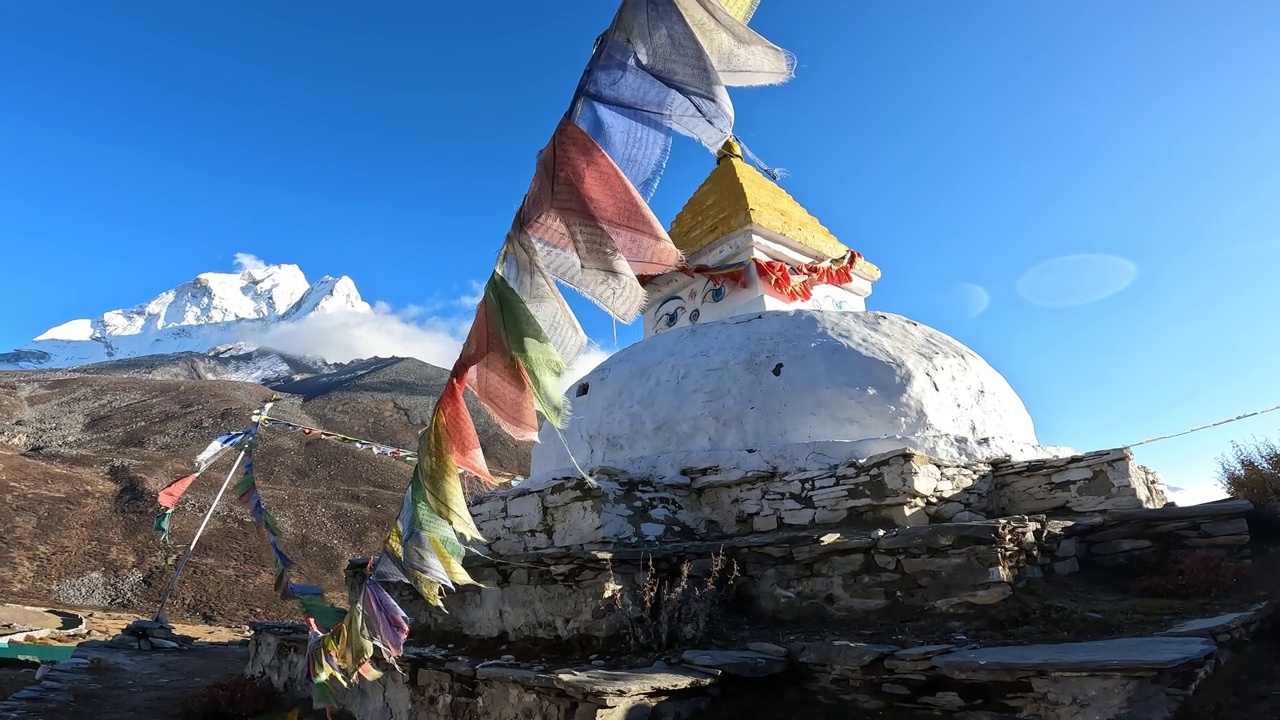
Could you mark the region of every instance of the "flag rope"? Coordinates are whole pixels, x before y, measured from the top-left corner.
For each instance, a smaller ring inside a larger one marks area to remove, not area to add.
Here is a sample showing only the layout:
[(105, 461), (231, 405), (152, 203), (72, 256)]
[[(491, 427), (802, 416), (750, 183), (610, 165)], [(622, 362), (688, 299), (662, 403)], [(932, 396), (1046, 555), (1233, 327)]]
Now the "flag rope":
[(1242, 420), (1266, 414), (1280, 410), (1280, 404), (1269, 408), (1246, 413), (1212, 423), (1191, 428), (1187, 430), (1162, 436), (1151, 438), (1124, 446), (1124, 447), (1131, 448), (1171, 439), (1222, 426)]

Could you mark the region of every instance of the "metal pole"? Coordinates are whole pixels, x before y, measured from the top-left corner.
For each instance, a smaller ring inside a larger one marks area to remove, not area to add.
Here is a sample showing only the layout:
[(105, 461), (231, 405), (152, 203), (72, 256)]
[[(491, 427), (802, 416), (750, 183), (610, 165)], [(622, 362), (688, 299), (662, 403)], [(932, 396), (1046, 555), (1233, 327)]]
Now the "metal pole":
[(194, 550), (201, 536), (245, 455), (246, 450), (242, 449), (218, 492), (176, 569), (164, 593), (155, 617), (155, 621), (160, 622), (166, 605), (176, 587), (178, 580)]

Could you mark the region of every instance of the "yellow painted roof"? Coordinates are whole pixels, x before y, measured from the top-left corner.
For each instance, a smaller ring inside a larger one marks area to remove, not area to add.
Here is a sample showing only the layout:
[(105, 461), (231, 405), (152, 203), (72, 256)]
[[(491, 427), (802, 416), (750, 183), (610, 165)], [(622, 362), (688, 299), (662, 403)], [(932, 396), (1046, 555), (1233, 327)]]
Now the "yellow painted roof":
[[(691, 197), (671, 224), (669, 234), (673, 242), (686, 256), (690, 256), (731, 233), (752, 224), (771, 230), (806, 246), (824, 258), (840, 258), (847, 254), (848, 248), (785, 191), (743, 160), (740, 148), (731, 140), (720, 150), (716, 167)], [(880, 270), (866, 260), (859, 260), (859, 270), (878, 278)]]

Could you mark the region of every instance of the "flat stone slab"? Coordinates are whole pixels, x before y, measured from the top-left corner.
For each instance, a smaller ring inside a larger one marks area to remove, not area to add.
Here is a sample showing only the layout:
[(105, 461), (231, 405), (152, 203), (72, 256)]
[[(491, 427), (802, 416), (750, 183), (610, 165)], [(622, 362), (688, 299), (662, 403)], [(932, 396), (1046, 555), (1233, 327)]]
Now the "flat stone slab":
[(1158, 520), (1168, 521), (1186, 519), (1211, 518), (1242, 515), (1254, 509), (1251, 501), (1240, 499), (1229, 499), (1196, 505), (1176, 507), (1120, 510), (1111, 511), (1106, 514), (1110, 521), (1141, 520), (1147, 521)]
[(1028, 675), (1063, 672), (1124, 675), (1137, 671), (1152, 671), (1172, 668), (1202, 660), (1216, 651), (1216, 645), (1200, 637), (1158, 637), (1124, 638), (1077, 643), (1047, 644), (981, 648), (940, 655), (932, 659), (932, 665), (946, 676), (964, 679), (979, 679), (983, 674)]
[(845, 667), (860, 668), (900, 650), (897, 646), (870, 644), (847, 641), (824, 641), (820, 642), (797, 643), (788, 648), (800, 663)]
[(666, 668), (650, 668), (622, 671), (597, 670), (555, 674), (555, 684), (559, 688), (586, 696), (631, 696), (670, 692), (713, 685), (717, 679), (708, 674), (685, 668), (670, 667)]
[(929, 645), (912, 647), (900, 650), (893, 655), (895, 659), (906, 661), (918, 661), (935, 657), (955, 649), (955, 645), (944, 644), (939, 645)]
[(1229, 632), (1248, 622), (1260, 619), (1266, 615), (1269, 609), (1268, 605), (1264, 604), (1243, 612), (1229, 613), (1208, 618), (1196, 619), (1183, 622), (1158, 635), (1164, 636), (1179, 637), (1210, 637), (1225, 632)]
[(741, 677), (758, 678), (779, 674), (786, 671), (789, 665), (787, 660), (773, 655), (749, 651), (703, 650), (688, 650), (681, 655), (681, 663), (718, 670), (726, 674)]

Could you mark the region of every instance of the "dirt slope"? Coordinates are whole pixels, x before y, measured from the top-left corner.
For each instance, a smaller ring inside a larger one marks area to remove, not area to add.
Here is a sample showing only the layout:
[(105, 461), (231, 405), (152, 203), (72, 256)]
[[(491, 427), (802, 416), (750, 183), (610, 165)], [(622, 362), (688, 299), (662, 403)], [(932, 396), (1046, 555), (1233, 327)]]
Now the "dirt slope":
[[(173, 518), (175, 546), (163, 547), (151, 528), (157, 491), (173, 478), (186, 473), (192, 458), (217, 434), (245, 427), (251, 414), (273, 391), (257, 384), (215, 380), (173, 380), (46, 373), (0, 372), (0, 506), (6, 531), (0, 534), (0, 598), (49, 601), (151, 611), (169, 575), (171, 564), (190, 537), (232, 462), (224, 458), (194, 485)], [(298, 563), (300, 580), (323, 584), (342, 600), (341, 573), (348, 558), (376, 550), (392, 522), (411, 472), (410, 465), (326, 440), (273, 428), (264, 434), (256, 456), (258, 481), (268, 506), (282, 524), (285, 549)], [(411, 447), (444, 380), (444, 371), (409, 359), (349, 365), (335, 377), (292, 388), (303, 395), (283, 395), (273, 415), (403, 447)], [(265, 539), (232, 497), (216, 513), (175, 595), (174, 616), (224, 624), (294, 616), (291, 608), (274, 598), (271, 588), (271, 558)], [(521, 473), (527, 466), (529, 449), (500, 434), (486, 418), (476, 418), (482, 442), (494, 468)]]

